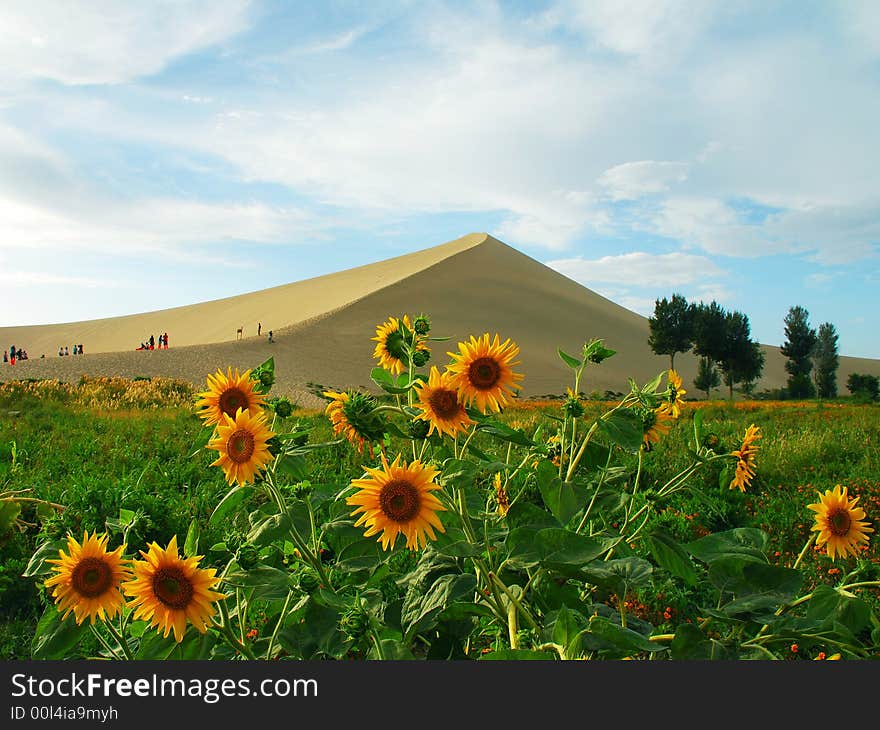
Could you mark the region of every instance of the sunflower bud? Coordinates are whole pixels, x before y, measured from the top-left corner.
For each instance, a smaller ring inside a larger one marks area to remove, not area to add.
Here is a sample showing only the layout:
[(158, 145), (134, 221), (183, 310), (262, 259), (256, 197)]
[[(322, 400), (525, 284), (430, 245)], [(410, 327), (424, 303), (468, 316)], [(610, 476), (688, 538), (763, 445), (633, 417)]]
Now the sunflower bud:
[(267, 446), (270, 454), (274, 457), (281, 453), (283, 446), (280, 439), (276, 435), (266, 441)]
[(704, 434), (702, 441), (703, 446), (708, 449), (717, 450), (721, 443), (721, 441), (717, 434), (711, 432)]
[(430, 357), (430, 353), (426, 350), (418, 350), (413, 353), (412, 358), (412, 363), (417, 367), (421, 367), (425, 365), (429, 361)]
[(274, 409), (277, 416), (283, 419), (290, 417), (292, 415), (294, 408), (290, 400), (282, 397), (277, 399), (274, 403)]
[(275, 380), (274, 371), (270, 370), (261, 370), (259, 373), (259, 381), (263, 389), (267, 391), (274, 385)]
[(584, 414), (585, 410), (578, 397), (569, 388), (567, 397), (562, 407), (563, 413), (567, 416), (574, 418), (578, 418)]
[(421, 314), (416, 318), (413, 326), (416, 333), (423, 336), (429, 333), (431, 325), (429, 317), (427, 315)]

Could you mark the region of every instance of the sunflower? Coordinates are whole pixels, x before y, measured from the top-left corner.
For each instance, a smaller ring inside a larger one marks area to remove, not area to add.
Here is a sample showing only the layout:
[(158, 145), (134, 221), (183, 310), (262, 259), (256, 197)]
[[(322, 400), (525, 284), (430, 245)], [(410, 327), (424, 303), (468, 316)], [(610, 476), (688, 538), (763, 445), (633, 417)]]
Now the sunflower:
[(224, 414), (234, 418), (239, 408), (243, 409), (253, 415), (258, 415), (266, 397), (254, 390), (254, 383), (250, 376), (252, 371), (248, 370), (241, 375), (237, 369), (233, 373), (232, 368), (228, 368), (225, 376), (219, 368), (216, 374), (207, 376), (208, 390), (197, 394), (201, 397), (196, 403), (196, 408), (200, 409), (199, 414), (208, 426), (222, 423)]
[(145, 560), (133, 560), (134, 579), (122, 584), (126, 594), (133, 599), (127, 604), (135, 610), (133, 618), (147, 620), (167, 637), (172, 630), (177, 642), (181, 642), (185, 635), (187, 619), (201, 634), (205, 633), (216, 610), (213, 603), (226, 597), (212, 589), (220, 582), (215, 569), (200, 569), (198, 564), (202, 556), (194, 556), (183, 560), (178, 553), (176, 534), (164, 550), (155, 542), (150, 544), (148, 552), (140, 551)]
[(210, 466), (221, 466), (226, 476), (227, 483), (232, 484), (235, 480), (240, 486), (253, 479), (273, 458), (267, 442), (275, 435), (268, 427), (265, 415), (261, 411), (254, 415), (239, 408), (234, 418), (223, 413), (223, 422), (217, 426), (215, 437), (207, 443), (207, 448), (219, 451), (219, 456)]
[(376, 336), (370, 339), (377, 342), (372, 355), (379, 360), (379, 366), (395, 375), (403, 373), (409, 366), (409, 353), (419, 351), (428, 352), (425, 336), (417, 334), (407, 314), (402, 318), (390, 317), (387, 321), (377, 326)]
[(815, 524), (810, 531), (818, 531), (817, 546), (826, 545), (827, 554), (834, 560), (837, 556), (844, 557), (848, 554), (857, 555), (857, 547), (868, 542), (867, 534), (874, 531), (865, 520), (866, 515), (863, 509), (856, 506), (859, 497), (848, 498), (847, 487), (836, 485), (834, 489), (819, 495), (819, 502), (808, 505), (808, 509), (816, 512)]
[(325, 408), (325, 414), (329, 417), (335, 435), (342, 435), (363, 454), (365, 445), (373, 456), (373, 443), (384, 441), (385, 429), (385, 422), (377, 412), (375, 399), (366, 394), (351, 390), (343, 392), (327, 391), (322, 395), (332, 399)]
[(672, 418), (677, 419), (681, 411), (681, 407), (684, 402), (683, 397), (687, 392), (682, 386), (682, 380), (676, 371), (670, 369), (667, 374), (668, 376), (668, 384), (665, 396), (666, 400), (661, 404), (660, 408), (669, 414)]
[(413, 405), (422, 411), (416, 418), (426, 421), (430, 424), (428, 435), (435, 431), (453, 436), (462, 431), (466, 430), (473, 422), (468, 416), (460, 399), (452, 377), (449, 373), (441, 374), (436, 366), (432, 366), (427, 383), (420, 381), (417, 385), (418, 401)]
[(86, 531), (81, 545), (72, 535), (67, 536), (68, 554), (59, 549), (59, 559), (49, 559), (45, 562), (55, 564), (56, 574), (45, 581), (45, 586), (54, 589), (52, 593), (59, 611), (63, 611), (62, 621), (72, 611), (79, 626), (87, 617), (93, 625), (96, 617), (109, 620), (116, 616), (125, 601), (119, 587), (121, 582), (130, 577), (128, 561), (121, 557), (126, 545), (121, 545), (111, 552), (107, 551), (108, 534), (97, 537), (97, 532), (90, 535)]
[(447, 369), (454, 377), (453, 381), (466, 405), (476, 404), (479, 410), (485, 413), (488, 407), (498, 413), (520, 387), (516, 382), (525, 376), (513, 372), (511, 368), (520, 363), (512, 361), (519, 353), (519, 348), (508, 339), (501, 343), (498, 333), (491, 342), (490, 335), (486, 333), (478, 339), (471, 336), (469, 342), (459, 342), (459, 353), (448, 353), (455, 361)]
[(755, 454), (759, 447), (753, 443), (762, 437), (757, 426), (752, 424), (747, 428), (740, 450), (734, 450), (731, 455), (737, 457), (736, 474), (730, 485), (730, 489), (737, 488), (744, 493), (755, 474)]
[(357, 506), (351, 516), (361, 513), (354, 526), (367, 525), (366, 538), (382, 532), (379, 539), (384, 549), (391, 549), (399, 533), (406, 537), (406, 547), (414, 550), (427, 544), (427, 540), (436, 538), (434, 528), (442, 532), (446, 532), (436, 513), (445, 509), (432, 491), (442, 488), (434, 480), (438, 470), (417, 460), (408, 465), (400, 462), (400, 454), (390, 466), (383, 453), (381, 468), (365, 468), (370, 477), (351, 480), (351, 485), (360, 489), (357, 493), (346, 498), (346, 504)]
[(674, 418), (669, 411), (661, 406), (653, 410), (645, 409), (640, 413), (642, 420), (644, 432), (643, 435), (643, 445), (646, 450), (650, 450), (653, 444), (659, 442), (662, 436), (666, 434), (670, 428), (670, 423)]

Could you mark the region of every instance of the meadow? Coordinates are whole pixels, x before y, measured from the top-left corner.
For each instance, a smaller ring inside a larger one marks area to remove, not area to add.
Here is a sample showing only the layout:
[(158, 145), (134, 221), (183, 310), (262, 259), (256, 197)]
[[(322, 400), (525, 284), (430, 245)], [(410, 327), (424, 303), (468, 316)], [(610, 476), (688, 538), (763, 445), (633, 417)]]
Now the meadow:
[[(599, 423), (616, 403), (575, 398), (537, 401), (515, 399), (470, 434), (467, 444), (390, 427), (384, 444), (387, 455), (415, 453), (416, 438), (440, 464), (458, 501), (447, 505), (443, 531), (408, 550), (399, 542), (388, 552), (362, 534), (341, 495), (379, 461), (379, 445), (347, 440), (323, 411), (276, 407), (280, 400), (267, 396), (274, 432), (285, 434), (270, 491), (262, 492), (256, 479), (233, 485), (213, 463), (219, 452), (206, 449), (206, 426), (195, 410), (196, 388), (170, 379), (94, 378), (72, 385), (49, 381), (0, 385), (0, 492), (7, 495), (0, 516), (0, 657), (18, 659), (75, 656), (361, 658), (746, 658), (804, 659), (877, 657), (880, 638), (877, 601), (880, 558), (876, 535), (848, 556), (834, 558), (811, 541), (814, 514), (806, 506), (837, 485), (847, 487), (874, 526), (880, 511), (880, 406), (847, 402), (684, 401), (665, 433), (640, 448), (626, 448), (627, 436), (603, 430), (583, 453), (592, 479), (575, 488), (559, 478), (575, 451), (558, 440), (566, 422)], [(80, 539), (84, 532), (108, 532), (113, 547), (124, 539), (132, 555), (177, 538), (183, 550), (223, 576), (230, 609), (221, 610), (222, 633), (189, 630), (185, 637), (151, 635), (148, 621), (127, 617), (110, 635), (61, 619), (44, 582), (68, 534)], [(700, 444), (723, 456), (739, 449), (749, 426), (761, 429), (754, 474), (745, 490), (731, 489), (731, 460), (702, 457), (701, 467), (687, 474)], [(393, 379), (378, 407), (391, 409), (405, 387)], [(684, 472), (688, 482), (665, 493), (672, 477)], [(464, 517), (460, 526), (450, 519), (456, 504)], [(611, 538), (623, 522), (625, 540)], [(587, 532), (575, 545), (570, 535)]]

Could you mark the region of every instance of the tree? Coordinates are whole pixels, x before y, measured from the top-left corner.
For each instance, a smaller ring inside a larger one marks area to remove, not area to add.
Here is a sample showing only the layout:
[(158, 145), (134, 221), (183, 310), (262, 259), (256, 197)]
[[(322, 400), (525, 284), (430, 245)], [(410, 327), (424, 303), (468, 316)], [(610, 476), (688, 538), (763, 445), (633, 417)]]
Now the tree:
[(880, 379), (876, 376), (865, 374), (860, 374), (852, 373), (848, 376), (847, 383), (847, 387), (851, 394), (855, 396), (859, 396), (873, 401), (880, 399)]
[(759, 344), (751, 339), (750, 326), (748, 315), (735, 311), (726, 314), (722, 328), (723, 344), (718, 362), (719, 368), (723, 374), (725, 383), (729, 388), (729, 396), (732, 401), (734, 384), (741, 382), (754, 383), (763, 372), (764, 354)]
[(684, 296), (677, 294), (673, 294), (671, 300), (663, 299), (655, 300), (655, 308), (653, 316), (649, 318), (649, 344), (653, 352), (659, 355), (668, 354), (670, 358), (670, 369), (674, 370), (674, 358), (676, 353), (689, 351), (693, 344), (693, 306), (688, 303)]
[(695, 354), (707, 358), (713, 363), (719, 363), (725, 353), (725, 323), (727, 315), (724, 309), (713, 300), (709, 305), (702, 303), (694, 307), (693, 316), (693, 349)]
[(784, 320), (786, 341), (779, 350), (788, 359), (785, 365), (786, 370), (789, 374), (788, 383), (789, 395), (794, 398), (809, 397), (813, 394), (813, 386), (810, 376), (813, 365), (811, 356), (817, 341), (817, 333), (809, 324), (809, 312), (803, 307), (799, 305), (790, 308)]
[(837, 394), (837, 370), (839, 365), (838, 348), (838, 335), (833, 324), (827, 322), (820, 325), (818, 330), (817, 341), (812, 354), (814, 378), (815, 387), (819, 398), (835, 398)]
[(706, 393), (706, 399), (709, 400), (712, 388), (717, 388), (721, 382), (720, 374), (708, 357), (700, 357), (698, 365), (698, 373), (694, 380), (694, 384), (697, 389)]

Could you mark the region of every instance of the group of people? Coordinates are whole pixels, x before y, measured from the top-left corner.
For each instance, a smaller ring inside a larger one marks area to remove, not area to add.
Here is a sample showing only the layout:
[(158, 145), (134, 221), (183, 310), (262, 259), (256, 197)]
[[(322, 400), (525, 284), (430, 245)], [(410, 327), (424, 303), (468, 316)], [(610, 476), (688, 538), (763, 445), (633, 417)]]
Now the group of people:
[(148, 340), (141, 343), (137, 350), (168, 349), (168, 335), (166, 331), (165, 333), (159, 335), (158, 340), (151, 334)]
[(68, 346), (63, 346), (59, 347), (58, 356), (68, 356), (71, 354), (75, 355), (79, 354), (83, 354), (83, 344), (73, 345), (73, 353), (70, 352)]
[(6, 350), (3, 351), (3, 362), (14, 365), (17, 360), (29, 360), (27, 351), (21, 348), (16, 348), (13, 344), (9, 349), (8, 354)]

